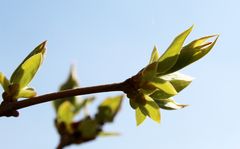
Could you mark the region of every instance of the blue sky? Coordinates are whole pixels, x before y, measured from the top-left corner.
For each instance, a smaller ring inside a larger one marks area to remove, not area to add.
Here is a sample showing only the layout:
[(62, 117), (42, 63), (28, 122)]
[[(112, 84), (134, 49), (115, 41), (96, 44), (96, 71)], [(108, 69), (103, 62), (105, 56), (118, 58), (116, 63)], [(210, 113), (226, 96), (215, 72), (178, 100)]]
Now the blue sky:
[[(175, 36), (194, 24), (194, 29), (187, 41), (203, 36), (213, 34), (220, 34), (220, 37), (212, 52), (201, 60), (181, 71), (196, 78), (191, 85), (177, 96), (176, 100), (180, 103), (191, 104), (187, 108), (177, 111), (167, 111), (161, 110), (162, 122), (158, 124), (148, 119), (140, 128), (135, 126), (134, 112), (130, 107), (126, 97), (123, 106), (114, 124), (109, 125), (104, 129), (121, 132), (122, 136), (109, 138), (100, 138), (95, 141), (78, 146), (72, 146), (68, 149), (111, 148), (117, 149), (128, 148), (152, 148), (173, 149), (177, 148), (184, 149), (239, 149), (240, 127), (240, 121), (238, 117), (240, 100), (238, 96), (239, 82), (239, 44), (240, 24), (239, 17), (240, 11), (239, 7), (240, 3), (236, 0), (204, 0), (200, 1), (186, 0), (179, 1), (173, 0), (164, 1), (154, 0), (73, 0), (69, 1), (59, 0), (50, 0), (34, 1), (26, 0), (18, 1), (0, 0), (0, 41), (1, 45), (0, 52), (0, 71), (9, 76), (28, 53), (36, 46), (44, 40), (48, 40), (48, 49), (46, 58), (43, 65), (31, 84), (40, 94), (56, 91), (58, 87), (66, 78), (71, 63), (76, 63), (81, 86), (88, 86), (122, 81), (133, 75), (146, 65), (150, 56), (153, 46), (157, 45), (161, 52), (165, 50)], [(0, 118), (0, 137), (1, 143), (0, 148), (9, 149), (20, 148), (51, 149), (55, 147), (58, 142), (58, 136), (53, 126), (54, 111), (50, 103), (46, 103), (20, 110), (21, 116), (17, 118)], [(121, 94), (117, 92), (115, 93), (97, 94), (98, 102), (91, 108), (94, 112), (95, 106), (107, 96)]]

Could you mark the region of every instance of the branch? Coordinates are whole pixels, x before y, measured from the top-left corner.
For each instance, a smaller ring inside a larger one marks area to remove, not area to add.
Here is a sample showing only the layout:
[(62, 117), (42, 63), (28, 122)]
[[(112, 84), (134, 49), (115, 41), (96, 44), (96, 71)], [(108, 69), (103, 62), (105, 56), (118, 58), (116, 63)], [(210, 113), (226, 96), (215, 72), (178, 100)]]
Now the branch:
[(13, 116), (17, 117), (19, 115), (17, 111), (16, 110), (28, 107), (39, 104), (55, 100), (67, 97), (70, 97), (79, 95), (83, 95), (88, 94), (105, 92), (118, 91), (125, 91), (128, 85), (127, 84), (128, 81), (123, 81), (125, 82), (109, 84), (96, 86), (81, 88), (71, 89), (58, 92), (56, 92), (30, 98), (24, 100), (11, 102), (7, 102), (3, 101), (0, 106), (0, 117), (5, 116)]

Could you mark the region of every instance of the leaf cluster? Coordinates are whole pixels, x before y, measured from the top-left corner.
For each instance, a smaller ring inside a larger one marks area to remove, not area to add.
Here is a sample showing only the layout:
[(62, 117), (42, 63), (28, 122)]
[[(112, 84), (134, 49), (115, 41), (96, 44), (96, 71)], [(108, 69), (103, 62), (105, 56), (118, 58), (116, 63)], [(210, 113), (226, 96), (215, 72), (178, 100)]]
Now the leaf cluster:
[(12, 74), (10, 78), (10, 81), (1, 71), (0, 74), (0, 83), (2, 86), (4, 90), (3, 97), (6, 103), (7, 102), (12, 102), (17, 101), (18, 98), (30, 98), (36, 96), (36, 93), (32, 87), (31, 89), (28, 85), (31, 81), (35, 75), (43, 61), (45, 52), (46, 50), (46, 41), (45, 41), (39, 45), (24, 59)]
[(217, 35), (210, 36), (206, 36), (195, 40), (184, 46), (183, 45), (185, 40), (192, 30), (193, 27), (191, 27), (185, 31), (177, 36), (172, 42), (165, 52), (160, 56), (158, 51), (156, 47), (153, 49), (149, 64), (144, 68), (135, 76), (133, 78), (133, 88), (126, 92), (130, 100), (130, 104), (133, 109), (135, 109), (136, 115), (136, 121), (138, 126), (144, 121), (147, 116), (159, 123), (161, 118), (159, 109), (171, 110), (175, 110), (183, 108), (188, 105), (183, 104), (179, 104), (174, 101), (173, 96), (177, 95), (181, 91), (185, 88), (191, 83), (193, 78), (189, 76), (177, 72), (181, 69), (198, 60), (204, 56), (212, 49), (216, 42), (218, 37), (212, 42), (205, 42), (209, 39)]
[[(110, 97), (104, 100), (98, 107), (97, 113), (92, 117), (88, 112), (87, 106), (94, 102), (95, 97), (88, 97), (83, 99), (79, 97), (73, 96), (75, 97), (69, 97), (53, 101), (53, 105), (56, 112), (55, 126), (60, 136), (60, 144), (63, 146), (74, 144), (79, 144), (96, 139), (99, 136), (104, 136), (117, 135), (117, 133), (107, 132), (103, 131), (103, 127), (105, 124), (113, 122), (115, 117), (119, 110), (122, 102), (123, 96)], [(60, 91), (69, 89), (73, 89), (79, 86), (78, 80), (76, 76), (74, 67), (72, 67), (68, 78), (64, 84), (60, 86)], [(76, 117), (81, 113), (83, 113), (83, 117), (76, 120)]]

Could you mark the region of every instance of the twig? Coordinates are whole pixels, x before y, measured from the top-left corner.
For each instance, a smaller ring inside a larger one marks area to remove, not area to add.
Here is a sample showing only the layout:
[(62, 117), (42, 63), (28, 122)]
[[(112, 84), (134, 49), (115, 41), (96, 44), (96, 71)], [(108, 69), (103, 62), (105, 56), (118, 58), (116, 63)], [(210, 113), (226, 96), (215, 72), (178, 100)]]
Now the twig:
[(72, 89), (63, 91), (46, 94), (39, 96), (22, 100), (21, 101), (9, 102), (8, 103), (4, 102), (0, 105), (0, 117), (3, 116), (13, 116), (17, 117), (18, 116), (18, 112), (16, 110), (28, 107), (39, 104), (55, 100), (67, 97), (77, 96), (78, 95), (83, 95), (88, 94), (105, 92), (118, 91), (125, 91), (128, 85), (127, 84), (128, 81), (123, 81), (125, 82), (109, 84), (96, 86), (81, 88)]

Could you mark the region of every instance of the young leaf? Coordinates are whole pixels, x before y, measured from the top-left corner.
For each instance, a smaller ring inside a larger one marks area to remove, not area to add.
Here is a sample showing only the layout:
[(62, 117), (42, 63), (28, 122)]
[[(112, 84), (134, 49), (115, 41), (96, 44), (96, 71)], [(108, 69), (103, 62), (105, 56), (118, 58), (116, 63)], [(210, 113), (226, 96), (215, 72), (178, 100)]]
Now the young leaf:
[(40, 66), (43, 60), (43, 54), (45, 53), (46, 47), (45, 49), (46, 42), (44, 42), (41, 44), (31, 52), (17, 68), (12, 75), (10, 81), (13, 84), (19, 84), (19, 88), (21, 89), (28, 85), (29, 83), (33, 78)]
[(159, 53), (156, 46), (154, 46), (154, 48), (152, 52), (151, 57), (149, 64), (154, 63), (152, 62), (157, 62), (159, 58)]
[(167, 98), (169, 99), (158, 99), (154, 100), (158, 105), (160, 108), (167, 110), (176, 110), (184, 108), (185, 107), (189, 105), (183, 104), (178, 104), (171, 98)]
[(129, 103), (132, 108), (135, 109), (139, 106), (138, 105), (135, 101), (134, 99), (129, 99)]
[(143, 89), (155, 89), (153, 93), (154, 94), (156, 94), (161, 97), (158, 98), (168, 97), (171, 97), (177, 94), (177, 92), (173, 86), (169, 81), (166, 81), (162, 79), (158, 78), (154, 78), (153, 80), (152, 78), (152, 82), (148, 82), (144, 87), (143, 85)]
[(156, 76), (156, 74), (158, 63), (156, 62), (154, 62), (150, 64), (145, 67), (141, 72), (142, 74), (142, 78), (141, 83), (145, 82), (143, 81), (148, 81), (152, 79), (152, 78)]
[(168, 48), (163, 55), (159, 58), (158, 62), (159, 62), (157, 71), (159, 75), (163, 74), (172, 68), (175, 64), (176, 63), (180, 53), (185, 40), (192, 30), (193, 26), (191, 27), (176, 37)]
[(42, 55), (41, 54), (37, 54), (31, 57), (23, 63), (19, 69), (18, 70), (15, 77), (14, 76), (12, 80), (11, 80), (12, 82), (11, 83), (15, 84), (19, 84), (19, 88), (21, 89), (25, 87), (32, 79), (37, 71), (41, 63), (42, 59)]
[(74, 107), (73, 106), (70, 102), (66, 101), (65, 102), (61, 104), (57, 112), (57, 121), (60, 122), (58, 123), (63, 122), (67, 124), (70, 124), (72, 122), (74, 115), (73, 111)]
[(41, 53), (44, 57), (44, 55), (46, 51), (46, 47), (47, 41), (45, 41), (43, 42), (36, 47), (23, 61), (19, 66), (21, 65), (27, 60), (31, 57), (35, 55)]
[(15, 97), (18, 98), (31, 98), (37, 95), (37, 93), (31, 88), (28, 88), (20, 90), (17, 96)]
[(88, 139), (95, 138), (98, 134), (99, 126), (96, 120), (89, 119), (85, 119), (79, 123), (78, 130), (79, 130), (81, 135), (82, 135), (84, 139)]
[(100, 122), (111, 122), (113, 121), (115, 116), (119, 110), (120, 109), (123, 97), (122, 94), (121, 96), (117, 96), (108, 98), (103, 101), (98, 108), (98, 113), (96, 115), (96, 119)]
[(195, 48), (200, 48), (200, 50), (198, 52), (194, 53), (194, 54), (191, 59), (190, 62), (191, 63), (192, 63), (198, 60), (204, 56), (212, 49), (216, 42), (218, 38), (218, 35), (217, 38), (214, 40), (215, 41), (206, 45), (208, 46), (202, 45), (198, 47)]
[(179, 92), (185, 88), (192, 82), (193, 78), (189, 76), (176, 72), (174, 73), (162, 76), (161, 79), (168, 81), (172, 84), (176, 91)]
[(150, 96), (145, 96), (145, 98), (147, 101), (147, 103), (143, 106), (139, 106), (140, 109), (143, 114), (148, 116), (149, 117), (153, 120), (159, 123), (160, 123), (160, 119), (161, 119), (160, 115), (159, 106), (155, 103), (156, 102), (149, 97)]
[[(74, 66), (72, 65), (70, 69), (70, 71), (69, 75), (67, 79), (61, 86), (59, 90), (61, 91), (69, 89), (73, 89), (77, 87), (79, 87), (78, 78), (77, 80), (76, 70)], [(75, 97), (69, 97), (58, 100), (54, 100), (53, 103), (53, 105), (55, 109), (56, 112), (58, 108), (61, 104), (62, 103), (65, 101), (69, 101), (70, 102), (74, 105), (76, 104), (76, 99), (78, 99), (74, 96)]]
[(69, 76), (68, 77), (66, 81), (64, 81), (66, 82), (62, 84), (60, 88), (60, 91), (64, 90), (71, 89), (78, 87), (79, 87), (78, 79), (77, 78), (76, 68), (73, 64), (70, 68)]
[(136, 115), (135, 114), (136, 120), (137, 126), (138, 126), (146, 119), (146, 115), (142, 112), (140, 108), (139, 107), (135, 109)]
[(4, 90), (4, 91), (8, 92), (8, 88), (10, 84), (9, 80), (7, 79), (5, 75), (1, 72), (0, 73), (0, 83)]
[(203, 43), (208, 39), (216, 36), (206, 36), (193, 41), (187, 45), (182, 48), (180, 55), (176, 63), (168, 72), (171, 73), (177, 71), (198, 60), (204, 56), (212, 49), (216, 42), (219, 36), (217, 36), (215, 40), (213, 42)]

